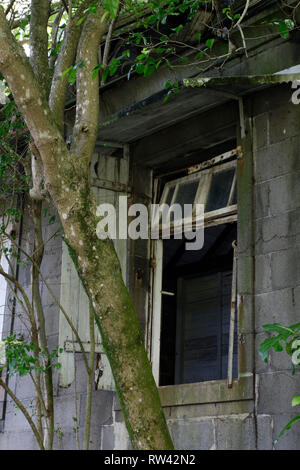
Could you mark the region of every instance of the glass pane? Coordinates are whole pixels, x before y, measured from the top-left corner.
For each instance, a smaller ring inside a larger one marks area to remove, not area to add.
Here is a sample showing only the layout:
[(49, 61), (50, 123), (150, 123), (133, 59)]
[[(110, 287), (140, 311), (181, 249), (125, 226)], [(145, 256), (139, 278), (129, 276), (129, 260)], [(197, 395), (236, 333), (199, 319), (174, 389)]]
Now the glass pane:
[[(173, 197), (174, 191), (176, 186), (172, 186), (168, 188), (167, 195), (166, 195), (164, 203), (168, 205), (170, 205)], [(162, 222), (162, 214), (160, 211), (159, 216), (159, 224), (163, 223)]]
[[(192, 211), (192, 207), (184, 212), (184, 204), (189, 204), (193, 205), (195, 200), (195, 198), (199, 183), (199, 180), (193, 180), (195, 181), (190, 181), (183, 183), (180, 184), (178, 188), (177, 195), (176, 195), (174, 203), (178, 204), (181, 206), (182, 210), (182, 216), (188, 217), (191, 213)], [(171, 213), (171, 221), (173, 221), (174, 219), (174, 215), (175, 214)], [(175, 216), (175, 221), (179, 218)]]
[(173, 186), (169, 188), (165, 201), (166, 204), (169, 205), (171, 204), (169, 203), (171, 203), (174, 192), (175, 186)]
[(235, 170), (234, 168), (230, 168), (230, 169), (218, 172), (213, 175), (211, 184), (205, 208), (205, 212), (207, 213), (227, 206), (227, 204), (229, 197), (233, 178)]
[(237, 185), (235, 184), (234, 194), (233, 197), (232, 201), (232, 205), (236, 205), (237, 203)]

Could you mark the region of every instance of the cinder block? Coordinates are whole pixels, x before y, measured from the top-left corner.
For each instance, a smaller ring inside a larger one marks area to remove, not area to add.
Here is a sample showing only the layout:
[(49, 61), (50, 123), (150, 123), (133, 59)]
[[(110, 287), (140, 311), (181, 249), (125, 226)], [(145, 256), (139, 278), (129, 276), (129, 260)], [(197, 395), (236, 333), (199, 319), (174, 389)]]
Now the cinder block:
[(270, 189), (269, 182), (262, 182), (264, 183), (257, 184), (255, 185), (254, 190), (254, 218), (257, 219), (264, 217), (266, 217), (270, 215)]
[(273, 433), (274, 448), (277, 450), (300, 450), (300, 421), (295, 422), (292, 426), (291, 429), (286, 431), (280, 439), (276, 442), (280, 433), (284, 427), (299, 411), (295, 410), (293, 414), (291, 409), (290, 412), (286, 414), (275, 414), (273, 417), (274, 426)]
[(221, 418), (216, 419), (216, 430), (217, 450), (255, 450), (255, 430), (253, 417), (246, 417), (242, 416)]
[(268, 362), (266, 363), (264, 362), (259, 354), (259, 347), (262, 342), (266, 339), (270, 337), (270, 334), (266, 333), (258, 333), (256, 336), (255, 359), (256, 363), (256, 373), (260, 374), (286, 371), (287, 375), (291, 374), (292, 368), (291, 358), (284, 352), (276, 352), (272, 349), (269, 353), (268, 358)]
[(263, 147), (263, 148), (267, 146), (269, 142), (269, 117), (268, 113), (264, 113), (254, 117), (254, 142), (255, 142), (254, 146), (254, 150), (257, 150)]
[[(8, 432), (12, 431), (17, 432), (23, 431), (32, 432), (29, 424), (27, 420), (21, 410), (17, 408), (13, 401), (9, 401), (7, 405), (4, 422), (4, 432)], [(33, 400), (22, 400), (22, 403), (26, 408), (30, 415), (34, 415), (34, 405)], [(0, 442), (1, 440), (1, 434), (0, 436)]]
[(300, 250), (296, 247), (291, 249), (290, 249), (273, 253), (270, 255), (272, 259), (271, 264), (272, 290), (285, 289), (283, 288), (294, 287), (300, 284)]
[[(257, 150), (254, 155), (255, 161), (255, 181), (259, 183), (268, 180), (296, 171), (299, 171), (300, 167), (299, 151), (300, 145), (300, 132), (297, 133), (299, 134), (294, 137), (285, 139), (272, 145), (266, 146)], [(263, 128), (259, 131), (263, 133)]]
[(184, 420), (168, 421), (169, 430), (174, 443), (175, 450), (209, 450), (215, 445), (214, 436), (214, 425), (212, 419), (205, 420), (189, 419)]
[(293, 289), (283, 289), (275, 291), (256, 295), (255, 300), (255, 317), (256, 331), (260, 332), (264, 331), (262, 327), (265, 324), (277, 322), (286, 325), (297, 323), (299, 316), (299, 309), (297, 309), (294, 296)]
[(299, 211), (297, 210), (261, 219), (255, 220), (255, 254), (260, 255), (286, 249), (295, 246), (297, 243), (297, 235), (300, 234), (300, 224), (298, 225)]
[(257, 449), (260, 450), (272, 450), (273, 448), (273, 420), (272, 416), (266, 415), (258, 415), (257, 418)]
[[(91, 422), (92, 426), (102, 425), (108, 425), (112, 424), (112, 414), (113, 396), (113, 392), (107, 391), (95, 391), (94, 389), (92, 397), (92, 413)], [(80, 399), (80, 423), (83, 424), (85, 419), (86, 401), (86, 394), (81, 394)]]
[(255, 293), (258, 294), (272, 291), (272, 282), (271, 259), (271, 254), (261, 255), (255, 257)]
[[(285, 105), (273, 110), (269, 112), (270, 126), (270, 143), (272, 144), (286, 139), (292, 137), (299, 135), (300, 107), (292, 104), (287, 104)], [(292, 95), (292, 89), (291, 92)]]
[(109, 425), (107, 426), (102, 426), (102, 435), (101, 450), (114, 450), (114, 427), (113, 425)]
[(300, 174), (299, 170), (294, 172), (286, 175), (272, 180), (269, 182), (270, 192), (270, 209), (271, 215), (275, 215), (289, 211), (299, 207), (300, 205)]
[(300, 381), (300, 375), (299, 373), (294, 376), (289, 372), (284, 371), (282, 372), (272, 372), (260, 374), (259, 378), (258, 395), (258, 413), (265, 414), (277, 414), (279, 410), (283, 414), (292, 412), (291, 404), (293, 396), (299, 395)]
[(17, 432), (13, 431), (11, 432), (6, 432), (0, 435), (0, 450), (38, 450), (39, 447), (33, 433), (26, 431)]

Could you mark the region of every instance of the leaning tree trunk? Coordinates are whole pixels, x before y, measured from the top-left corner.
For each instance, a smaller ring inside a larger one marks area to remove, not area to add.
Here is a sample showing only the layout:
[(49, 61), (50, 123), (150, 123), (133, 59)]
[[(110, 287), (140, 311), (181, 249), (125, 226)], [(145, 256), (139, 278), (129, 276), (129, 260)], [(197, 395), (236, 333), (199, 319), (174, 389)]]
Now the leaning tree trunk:
[(119, 262), (111, 240), (100, 241), (97, 237), (95, 229), (97, 222), (95, 201), (90, 190), (85, 184), (85, 179), (78, 175), (76, 191), (66, 190), (67, 201), (76, 201), (72, 209), (68, 212), (65, 207), (61, 207), (58, 200), (58, 209), (62, 216), (62, 222), (67, 243), (72, 257), (93, 306), (105, 349), (112, 369), (117, 389), (130, 437), (135, 447), (139, 449), (172, 449), (172, 443), (169, 435), (156, 386), (145, 350), (141, 328), (130, 297), (124, 284)]
[[(64, 231), (65, 239), (78, 272), (94, 309), (96, 320), (111, 367), (125, 420), (134, 448), (139, 449), (172, 449), (173, 446), (162, 409), (158, 392), (144, 346), (142, 332), (130, 297), (123, 281), (119, 262), (111, 240), (99, 240), (96, 234), (96, 227), (99, 219), (96, 215), (96, 202), (92, 194), (90, 183), (90, 163), (97, 136), (99, 109), (99, 78), (92, 79), (92, 70), (97, 65), (99, 44), (104, 31), (104, 25), (100, 20), (103, 16), (103, 10), (99, 9), (97, 15), (88, 15), (83, 26), (78, 26), (78, 16), (69, 26), (56, 64), (49, 101), (39, 87), (38, 80), (23, 51), (11, 33), (2, 8), (0, 6), (0, 70), (5, 77), (19, 109), (22, 113), (42, 162), (45, 181), (44, 185), (58, 211)], [(77, 98), (76, 115), (71, 152), (66, 146), (63, 136), (63, 109), (67, 86), (67, 78), (62, 75), (63, 71), (73, 64), (76, 55), (77, 64), (83, 59), (88, 66), (81, 68), (77, 82)], [(91, 2), (83, 0), (82, 9)], [(41, 3), (33, 1), (32, 5), (38, 8)]]

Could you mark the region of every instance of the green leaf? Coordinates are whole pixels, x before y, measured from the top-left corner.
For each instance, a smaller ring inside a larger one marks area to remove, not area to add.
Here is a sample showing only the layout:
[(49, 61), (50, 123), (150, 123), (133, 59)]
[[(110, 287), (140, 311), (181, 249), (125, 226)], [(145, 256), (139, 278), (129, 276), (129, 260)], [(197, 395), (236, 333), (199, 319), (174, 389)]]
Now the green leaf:
[(277, 440), (274, 442), (277, 443), (278, 441), (286, 431), (290, 429), (292, 425), (293, 424), (297, 421), (300, 420), (300, 414), (298, 414), (287, 423), (287, 424), (282, 430), (279, 435)]
[(77, 26), (80, 26), (84, 20), (85, 20), (86, 16), (84, 16), (77, 21)]
[(63, 79), (64, 77), (64, 76), (70, 72), (73, 68), (72, 66), (63, 71), (62, 76)]
[(286, 327), (281, 325), (277, 323), (273, 323), (275, 324), (269, 324), (263, 325), (263, 327), (266, 331), (271, 332), (276, 332), (280, 334), (285, 338), (287, 339), (288, 337), (294, 333), (289, 327)]
[(295, 396), (294, 398), (293, 396), (292, 405), (293, 407), (299, 405), (300, 403), (300, 396)]
[(100, 22), (103, 23), (106, 17), (109, 13), (108, 11), (105, 11), (101, 18)]
[(181, 30), (183, 27), (183, 25), (181, 24), (178, 26), (177, 27), (175, 31), (176, 31), (176, 34), (178, 34)]
[(164, 86), (164, 87), (166, 90), (172, 87), (172, 85), (170, 81), (168, 79), (168, 82), (167, 80)]
[(119, 0), (103, 0), (103, 5), (105, 9), (109, 12), (111, 17), (116, 17), (119, 7)]
[(147, 63), (144, 69), (144, 76), (147, 77), (151, 75), (156, 69), (156, 67), (154, 65)]
[(138, 63), (136, 66), (136, 72), (139, 74), (143, 74), (144, 72), (145, 65), (141, 63)]
[(103, 72), (102, 75), (102, 77), (101, 78), (103, 83), (104, 83), (109, 73), (109, 67), (106, 67)]
[(270, 349), (273, 348), (277, 351), (281, 351), (283, 349), (280, 343), (281, 338), (278, 336), (274, 337), (265, 339), (263, 343), (260, 344), (259, 349), (259, 353), (262, 358), (266, 363), (267, 361), (267, 357)]
[(92, 75), (92, 79), (94, 80), (97, 76), (102, 66), (102, 64), (98, 64), (98, 65), (94, 67)]
[(289, 31), (293, 29), (294, 28), (294, 24), (292, 20), (288, 19), (283, 20), (285, 21), (279, 20), (278, 25), (278, 30), (282, 38), (287, 39), (289, 38)]
[(212, 48), (215, 40), (213, 39), (209, 39), (207, 40), (206, 41), (206, 46), (210, 49)]

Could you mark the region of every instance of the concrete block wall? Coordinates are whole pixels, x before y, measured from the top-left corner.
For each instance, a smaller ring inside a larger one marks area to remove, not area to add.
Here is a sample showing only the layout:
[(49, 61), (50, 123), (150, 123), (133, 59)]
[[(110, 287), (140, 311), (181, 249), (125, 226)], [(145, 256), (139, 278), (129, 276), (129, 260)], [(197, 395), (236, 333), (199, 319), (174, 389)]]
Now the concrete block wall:
[[(282, 353), (271, 353), (268, 364), (263, 363), (258, 354), (258, 347), (265, 337), (263, 324), (277, 322), (288, 324), (299, 322), (300, 290), (300, 256), (299, 252), (300, 230), (300, 106), (293, 105), (290, 101), (292, 91), (289, 85), (259, 92), (246, 103), (246, 114), (252, 117), (253, 131), (254, 185), (255, 275), (255, 400), (165, 407), (165, 412), (176, 449), (296, 449), (300, 448), (300, 423), (296, 423), (275, 446), (274, 441), (282, 428), (297, 411), (291, 407), (291, 398), (300, 393), (300, 373), (292, 378), (289, 358)], [(94, 395), (94, 402), (91, 439), (91, 448), (109, 450), (130, 448), (121, 413), (113, 392), (96, 391)], [(74, 427), (74, 386), (64, 389), (58, 387), (58, 377), (55, 373), (56, 433), (55, 448), (76, 449)], [(36, 444), (23, 417), (8, 399), (6, 415), (0, 434), (0, 449), (35, 449)], [(60, 290), (61, 239), (59, 235), (47, 244), (43, 268), (44, 275), (59, 298)], [(45, 287), (41, 287), (49, 335), (49, 343), (55, 347), (58, 340), (58, 311)], [(82, 437), (86, 394), (86, 375), (81, 357), (77, 355), (79, 433)], [(12, 378), (10, 384), (28, 406), (32, 400), (32, 388), (27, 378)], [(139, 306), (146, 304), (147, 286), (145, 282), (148, 262), (145, 256), (140, 256), (138, 244), (130, 262), (139, 267), (137, 259), (143, 258), (141, 287), (142, 300), (138, 302)], [(20, 280), (27, 290), (31, 290), (29, 266), (21, 265)], [(49, 238), (59, 226), (55, 223), (50, 225), (45, 223), (45, 239)], [(32, 237), (26, 235), (31, 226), (28, 218), (23, 238), (24, 245), (29, 244)], [(16, 317), (15, 330), (25, 332), (24, 327)], [(136, 282), (136, 271), (132, 270), (131, 274)], [(5, 328), (9, 331), (9, 314)], [(146, 252), (144, 245), (140, 250), (142, 255)], [(132, 288), (133, 295), (137, 287)]]
[[(292, 90), (290, 85), (277, 87), (265, 93), (260, 93), (252, 100), (254, 175), (255, 182), (254, 193), (255, 263), (255, 307), (256, 397), (257, 428), (260, 436), (259, 441), (263, 448), (300, 449), (300, 424), (296, 423), (291, 430), (286, 432), (275, 446), (273, 441), (277, 438), (282, 428), (299, 410), (291, 407), (292, 397), (300, 393), (300, 375), (299, 370), (293, 378), (291, 374), (291, 359), (284, 353), (271, 353), (267, 365), (262, 361), (258, 354), (259, 345), (266, 337), (262, 325), (277, 322), (287, 326), (299, 322), (300, 316), (300, 183), (300, 107), (291, 103)], [(264, 429), (271, 429), (272, 441), (263, 437)]]
[[(55, 431), (54, 449), (76, 449), (76, 435), (74, 429), (77, 425), (81, 443), (84, 431), (86, 399), (87, 375), (81, 354), (76, 354), (76, 385), (78, 422), (74, 422), (75, 412), (75, 393), (74, 384), (68, 388), (61, 388), (58, 384), (58, 371), (54, 370)], [(49, 223), (50, 216), (54, 214), (53, 208), (48, 209), (47, 214), (43, 218), (43, 233), (46, 244), (44, 257), (42, 265), (42, 273), (59, 300), (60, 297), (61, 256), (62, 250), (62, 241), (58, 217), (54, 222)], [(27, 449), (37, 449), (38, 445), (28, 424), (21, 411), (17, 409), (11, 399), (7, 396), (5, 419), (0, 422), (0, 450)], [(108, 391), (93, 391), (93, 398), (90, 449), (114, 448), (114, 440), (108, 438), (108, 429), (112, 430), (115, 419), (114, 406), (115, 393)], [(49, 349), (52, 350), (58, 346), (59, 322), (59, 310), (46, 286), (42, 282), (41, 287), (42, 300), (45, 313)], [(34, 388), (29, 376), (23, 377), (14, 376), (9, 379), (9, 386), (30, 412), (34, 413), (35, 404), (34, 395)], [(22, 246), (25, 251), (30, 251), (32, 247), (32, 224), (26, 206), (22, 234)], [(30, 266), (22, 255), (20, 264), (19, 281), (30, 298), (31, 287)], [(23, 334), (25, 339), (29, 338), (25, 324), (18, 315), (22, 310), (17, 306), (14, 324), (14, 332)], [(10, 332), (12, 316), (9, 308), (6, 308), (3, 336), (8, 336)], [(120, 423), (119, 440), (116, 444), (125, 446), (122, 432), (124, 425)]]

